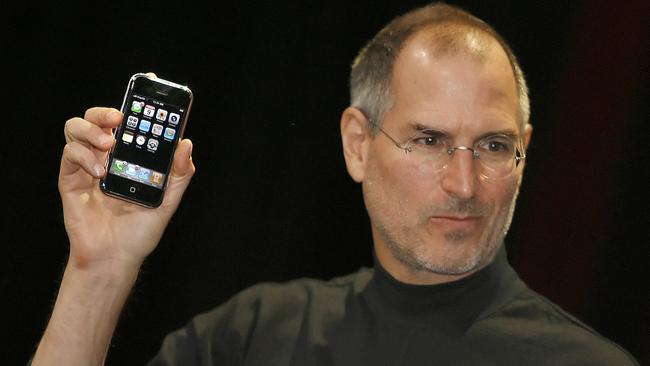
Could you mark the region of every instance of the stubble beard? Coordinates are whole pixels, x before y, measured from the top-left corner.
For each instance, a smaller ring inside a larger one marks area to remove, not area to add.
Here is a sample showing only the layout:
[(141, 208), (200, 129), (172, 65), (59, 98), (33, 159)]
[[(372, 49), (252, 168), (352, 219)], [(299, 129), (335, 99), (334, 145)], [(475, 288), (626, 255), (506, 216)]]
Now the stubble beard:
[(487, 224), (483, 229), (483, 233), (475, 244), (468, 243), (474, 233), (462, 230), (451, 231), (444, 233), (444, 253), (432, 253), (431, 246), (425, 238), (418, 234), (418, 227), (423, 227), (429, 219), (437, 213), (445, 213), (464, 214), (481, 216), (485, 218), (494, 217), (494, 205), (479, 202), (475, 199), (465, 200), (450, 198), (443, 207), (429, 208), (418, 214), (418, 225), (415, 229), (407, 222), (409, 218), (404, 218), (402, 204), (398, 202), (398, 209), (388, 213), (389, 208), (372, 207), (374, 199), (381, 199), (383, 195), (379, 192), (369, 192), (368, 196), (370, 205), (368, 211), (371, 217), (371, 222), (393, 256), (408, 268), (416, 272), (425, 271), (437, 274), (450, 275), (461, 275), (484, 267), (493, 260), (505, 237), (510, 227), (512, 220), (519, 190), (517, 183), (512, 189), (511, 200), (506, 213), (496, 213), (495, 221)]

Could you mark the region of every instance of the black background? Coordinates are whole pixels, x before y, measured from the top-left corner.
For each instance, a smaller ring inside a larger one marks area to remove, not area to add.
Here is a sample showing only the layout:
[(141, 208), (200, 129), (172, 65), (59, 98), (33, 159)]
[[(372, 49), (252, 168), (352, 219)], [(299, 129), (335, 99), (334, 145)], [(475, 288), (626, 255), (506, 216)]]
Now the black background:
[[(148, 259), (118, 327), (107, 364), (138, 366), (154, 355), (166, 333), (185, 324), (197, 312), (208, 310), (247, 286), (262, 281), (279, 281), (303, 276), (331, 278), (371, 264), (371, 237), (359, 187), (346, 175), (338, 128), (340, 113), (348, 104), (347, 80), (350, 63), (360, 47), (393, 17), (426, 2), (418, 1), (361, 1), (222, 3), (108, 2), (89, 5), (43, 3), (2, 6), (3, 107), (2, 182), (3, 192), (1, 304), (5, 321), (0, 363), (21, 365), (29, 358), (47, 322), (68, 250), (56, 184), (65, 121), (95, 105), (119, 107), (127, 81), (133, 73), (152, 71), (164, 78), (191, 86), (196, 98), (185, 135), (193, 140), (197, 173), (157, 250)], [(646, 1), (627, 1), (624, 6), (602, 0), (578, 2), (454, 1), (493, 25), (513, 46), (529, 79), (535, 129), (518, 208), (507, 243), (511, 262), (532, 288), (536, 289), (633, 353), (642, 363), (650, 361), (648, 269), (648, 181), (648, 7)]]

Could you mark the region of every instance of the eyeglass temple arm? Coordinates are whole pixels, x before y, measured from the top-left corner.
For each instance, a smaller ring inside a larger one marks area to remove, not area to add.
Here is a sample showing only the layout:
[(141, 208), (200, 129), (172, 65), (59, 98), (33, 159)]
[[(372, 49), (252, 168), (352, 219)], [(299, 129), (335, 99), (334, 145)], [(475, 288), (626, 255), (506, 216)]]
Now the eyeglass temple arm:
[(375, 127), (390, 140), (394, 145), (400, 149), (404, 150), (405, 154), (411, 152), (411, 147), (407, 145), (409, 144), (404, 144), (400, 143), (397, 141), (380, 127), (380, 126), (370, 119), (368, 117), (368, 122)]
[(526, 154), (525, 151), (519, 151), (518, 147), (517, 150), (516, 148), (517, 152), (520, 154), (519, 156), (515, 155), (515, 159), (516, 165), (517, 166), (522, 162), (520, 161), (526, 158)]

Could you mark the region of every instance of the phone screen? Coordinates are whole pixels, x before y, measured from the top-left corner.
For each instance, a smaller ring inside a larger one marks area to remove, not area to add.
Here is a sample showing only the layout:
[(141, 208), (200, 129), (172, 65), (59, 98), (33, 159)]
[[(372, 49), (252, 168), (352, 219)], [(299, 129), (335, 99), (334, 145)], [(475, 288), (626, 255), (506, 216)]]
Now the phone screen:
[(107, 175), (101, 184), (103, 190), (107, 193), (148, 206), (156, 206), (160, 203), (171, 165), (176, 145), (182, 134), (191, 100), (191, 94), (158, 82), (154, 79), (145, 76), (133, 79), (127, 92), (122, 109), (124, 120), (115, 133), (115, 145), (109, 157), (107, 168)]
[(109, 168), (108, 173), (161, 189), (166, 178), (166, 170), (173, 153), (173, 148), (178, 131), (182, 126), (182, 119), (185, 109), (145, 96), (134, 94), (127, 103), (128, 109), (125, 114), (125, 121), (124, 126), (116, 136), (116, 144), (112, 163)]

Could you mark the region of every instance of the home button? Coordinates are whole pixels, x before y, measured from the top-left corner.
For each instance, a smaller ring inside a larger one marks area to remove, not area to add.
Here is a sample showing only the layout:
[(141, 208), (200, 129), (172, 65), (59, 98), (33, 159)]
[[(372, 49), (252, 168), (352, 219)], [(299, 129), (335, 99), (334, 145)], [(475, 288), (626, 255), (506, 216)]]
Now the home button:
[(136, 193), (137, 189), (137, 187), (135, 186), (130, 186), (129, 188), (129, 192), (132, 193)]

